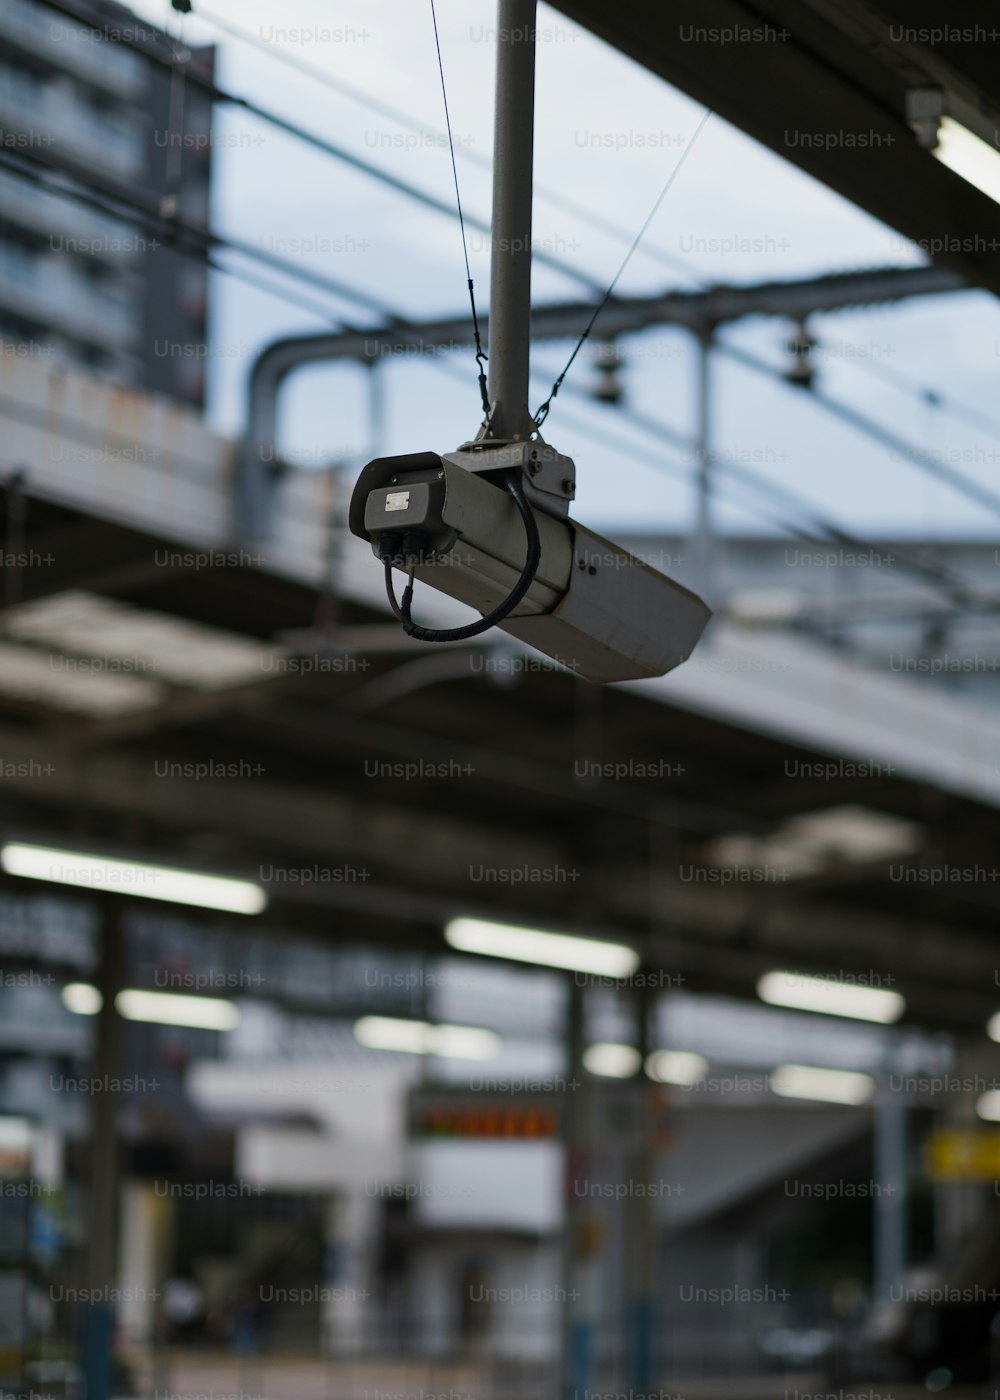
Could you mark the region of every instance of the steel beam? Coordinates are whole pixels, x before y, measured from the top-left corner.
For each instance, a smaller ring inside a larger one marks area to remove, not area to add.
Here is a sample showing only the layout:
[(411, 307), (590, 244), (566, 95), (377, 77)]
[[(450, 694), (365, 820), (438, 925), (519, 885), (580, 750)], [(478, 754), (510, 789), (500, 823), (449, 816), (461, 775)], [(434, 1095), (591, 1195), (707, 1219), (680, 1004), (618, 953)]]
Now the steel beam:
[[(718, 286), (704, 291), (673, 291), (651, 297), (613, 298), (603, 310), (600, 322), (601, 339), (610, 340), (658, 325), (675, 325), (702, 336), (706, 329), (757, 315), (801, 320), (806, 315), (963, 290), (968, 284), (950, 269), (931, 265), (925, 268), (885, 268), (786, 282), (770, 282), (741, 287)], [(306, 364), (344, 360), (371, 364), (387, 357), (419, 357), (469, 345), (469, 318), (464, 314), (423, 323), (330, 332), (279, 340), (263, 348), (252, 366), (248, 388), (247, 423), (235, 510), (235, 533), (243, 540), (262, 539), (267, 532), (273, 491), (283, 469), (273, 453), (277, 438), (278, 395), (287, 375)], [(593, 312), (593, 303), (573, 301), (535, 307), (530, 321), (533, 341), (576, 339)], [(483, 334), (492, 343), (489, 316), (482, 321)]]

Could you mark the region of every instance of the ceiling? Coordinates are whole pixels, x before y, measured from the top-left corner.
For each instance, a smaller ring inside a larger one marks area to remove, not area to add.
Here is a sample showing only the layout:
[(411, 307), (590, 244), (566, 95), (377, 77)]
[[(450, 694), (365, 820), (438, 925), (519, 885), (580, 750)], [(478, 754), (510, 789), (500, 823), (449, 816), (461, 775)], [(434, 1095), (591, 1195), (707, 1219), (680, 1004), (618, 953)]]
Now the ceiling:
[[(1000, 293), (1000, 213), (995, 203), (938, 162), (918, 144), (905, 119), (905, 93), (912, 87), (938, 86), (955, 93), (1000, 127), (1000, 27), (989, 7), (967, 0), (943, 6), (930, 0), (674, 0), (614, 5), (604, 0), (550, 0), (554, 7), (897, 231), (920, 244), (974, 284)], [(768, 36), (722, 43), (719, 31)]]
[[(807, 748), (651, 699), (636, 688), (592, 687), (521, 655), (474, 648), (431, 652), (403, 641), (374, 610), (335, 600), (257, 568), (162, 562), (171, 542), (28, 496), (22, 546), (54, 564), (22, 572), (8, 621), (17, 629), (38, 603), (74, 591), (119, 603), (139, 640), (154, 614), (226, 634), (228, 649), (260, 647), (259, 676), (235, 673), (225, 686), (196, 683), (167, 655), (147, 703), (117, 712), (81, 710), (12, 693), (0, 679), (0, 834), (262, 878), (272, 901), (259, 922), (275, 931), (441, 952), (444, 919), (459, 911), (633, 939), (652, 968), (690, 989), (752, 997), (759, 974), (771, 968), (877, 976), (906, 993), (914, 1023), (979, 1033), (996, 1007), (995, 942), (1000, 893), (990, 882), (931, 886), (894, 880), (888, 860), (831, 859), (813, 874), (724, 882), (711, 851), (720, 836), (771, 838), (798, 815), (857, 806), (918, 824), (920, 846), (905, 864), (994, 868), (996, 811), (900, 774), (789, 776), (789, 765), (830, 759)], [(102, 645), (68, 633), (25, 639), (15, 644), (30, 648), (73, 687), (65, 658), (85, 659)], [(366, 629), (363, 648), (342, 648), (358, 627)], [(189, 777), (191, 764), (208, 765), (206, 777)], [(29, 887), (4, 875), (3, 888)]]

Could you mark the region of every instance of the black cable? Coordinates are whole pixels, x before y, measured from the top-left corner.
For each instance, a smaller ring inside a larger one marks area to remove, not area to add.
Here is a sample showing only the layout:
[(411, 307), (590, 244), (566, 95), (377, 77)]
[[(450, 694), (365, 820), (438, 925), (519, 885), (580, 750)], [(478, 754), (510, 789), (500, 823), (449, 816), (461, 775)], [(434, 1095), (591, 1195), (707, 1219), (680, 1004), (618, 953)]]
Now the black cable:
[[(964, 474), (937, 460), (930, 454), (908, 442), (863, 413), (815, 388), (808, 389), (809, 399), (844, 422), (852, 426), (895, 454), (908, 460), (930, 475), (994, 514), (1000, 516), (1000, 496)], [(717, 342), (718, 348), (727, 357), (760, 373), (775, 377), (775, 371), (763, 361), (728, 342)], [(787, 385), (797, 393), (803, 392), (799, 387)]]
[(632, 243), (607, 289), (594, 309), (565, 366), (555, 381), (548, 396), (534, 416), (535, 423), (539, 429), (550, 412), (550, 408), (577, 356), (590, 334), (599, 316), (612, 297), (617, 284), (660, 208), (667, 194), (712, 114), (712, 109), (706, 109), (694, 133), (674, 167), (647, 217)]
[(845, 362), (852, 367), (869, 373), (928, 406), (945, 413), (969, 427), (985, 431), (995, 438), (1000, 438), (1000, 424), (967, 404), (952, 398), (929, 386), (925, 386), (911, 376), (868, 359), (852, 359), (848, 357)]
[(430, 0), (431, 11), (444, 109), (454, 183), (457, 210), (460, 226), (468, 288), (470, 301), (480, 393), (485, 418), (489, 419), (490, 407), (486, 376), (483, 366), (487, 358), (483, 352), (474, 291), (474, 284), (470, 266), (467, 237), (461, 199), (455, 149), (446, 86), (436, 13), (435, 0)]
[[(294, 263), (243, 240), (224, 235), (183, 218), (177, 213), (164, 215), (159, 200), (148, 190), (135, 188), (77, 166), (75, 162), (56, 158), (33, 147), (14, 153), (0, 149), (0, 162), (22, 176), (39, 166), (48, 173), (70, 179), (87, 191), (94, 191), (116, 204), (126, 217), (141, 222), (163, 240), (164, 245), (185, 256), (193, 255), (205, 258), (209, 249), (217, 248), (246, 257), (272, 270), (336, 297), (356, 303), (383, 316), (388, 324), (403, 327), (411, 323), (380, 299), (343, 282)], [(93, 202), (92, 195), (61, 190), (55, 183), (55, 191), (87, 203)]]
[[(166, 245), (168, 238), (164, 226), (175, 222), (162, 214), (144, 215), (133, 205), (126, 206), (115, 196), (104, 198), (90, 190), (79, 188), (70, 189), (47, 171), (42, 172), (19, 164), (16, 158), (0, 149), (0, 166), (58, 196), (69, 199), (116, 219), (124, 219), (147, 232), (162, 237)], [(272, 296), (276, 299), (316, 316), (337, 331), (363, 333), (363, 329), (355, 325), (319, 302), (306, 297), (281, 284), (257, 275), (242, 267), (231, 267), (220, 261), (207, 247), (189, 247), (175, 241), (169, 245), (180, 255), (203, 264), (212, 270)], [(222, 237), (217, 240), (224, 251), (231, 251)], [(403, 318), (392, 317), (390, 323), (405, 325)]]
[[(445, 203), (350, 153), (246, 99), (227, 92), (194, 70), (189, 70), (187, 80), (216, 100), (238, 106), (284, 131), (316, 147), (332, 157), (345, 162), (367, 175), (388, 185), (399, 192), (451, 217), (455, 211)], [(125, 30), (114, 28), (109, 21), (99, 22), (94, 16), (83, 11), (82, 7), (66, 0), (42, 0), (48, 8), (94, 28), (107, 39), (133, 49), (161, 67), (172, 70), (178, 60), (174, 53), (167, 57), (132, 37)], [(537, 249), (535, 259), (574, 279), (589, 290), (601, 293), (601, 285), (587, 275), (576, 270), (556, 256)], [(272, 256), (231, 239), (227, 242), (237, 251), (249, 256), (255, 256), (288, 275), (302, 278), (304, 274)], [(543, 408), (545, 417), (580, 347), (589, 335), (593, 323), (610, 296), (610, 290), (598, 306), (571, 359), (558, 379)], [(336, 289), (335, 293), (378, 310), (384, 315), (390, 314), (371, 297), (345, 287)], [(616, 277), (616, 282), (666, 193), (665, 188)], [(917, 450), (907, 446), (903, 453), (922, 467), (926, 461)], [(745, 362), (766, 370), (775, 378), (781, 377), (778, 372), (746, 355)], [(483, 231), (489, 232), (489, 222), (468, 215), (468, 222)], [(674, 170), (675, 175), (689, 152), (694, 137)], [(951, 484), (959, 489), (963, 478), (955, 472)], [(941, 398), (941, 406), (946, 411), (953, 412), (948, 401)], [(323, 279), (327, 284), (324, 290), (334, 291), (329, 279)], [(314, 276), (308, 279), (316, 285), (320, 280)], [(727, 353), (734, 354), (734, 349), (727, 347)], [(876, 440), (882, 440), (876, 432)], [(814, 397), (821, 401), (813, 390)]]
[[(440, 133), (403, 110), (385, 102), (297, 57), (287, 50), (248, 31), (199, 5), (196, 15), (202, 21), (329, 90), (425, 137), (440, 138)], [(630, 243), (633, 231), (560, 193), (536, 182), (533, 190), (537, 199), (563, 211), (620, 242)], [(647, 244), (642, 250), (646, 256), (678, 272), (704, 291), (710, 284), (692, 267), (660, 246)], [(483, 169), (492, 171), (491, 156), (469, 149), (459, 149), (458, 156)]]
[(527, 552), (525, 564), (517, 583), (504, 601), (477, 622), (449, 629), (429, 629), (413, 623), (410, 611), (413, 593), (413, 570), (409, 571), (409, 579), (401, 605), (396, 599), (392, 578), (393, 563), (385, 561), (385, 573), (387, 596), (394, 615), (399, 619), (406, 634), (416, 640), (431, 642), (464, 641), (484, 633), (509, 615), (523, 599), (534, 581), (541, 558), (541, 543), (536, 520), (522, 488), (516, 472), (508, 472), (502, 476), (503, 485), (512, 497), (524, 523), (527, 540)]
[[(304, 62), (291, 53), (232, 23), (200, 5), (197, 14), (199, 19), (294, 71), (309, 78), (334, 93), (380, 114), (409, 130), (426, 135), (439, 135), (409, 113), (382, 101), (311, 64)], [(931, 402), (943, 412), (971, 427), (979, 427), (1000, 438), (1000, 425), (966, 404), (920, 383), (912, 377), (865, 360), (849, 360), (854, 367), (882, 377), (908, 395), (925, 403)], [(627, 242), (633, 237), (630, 230), (562, 194), (535, 183), (535, 194), (540, 199), (613, 238)], [(711, 283), (696, 269), (657, 245), (647, 243), (642, 250), (646, 256), (674, 269), (692, 281), (699, 290), (711, 290)], [(484, 169), (493, 169), (490, 157), (475, 151), (463, 150), (457, 154)]]
[[(353, 154), (242, 97), (226, 92), (197, 72), (189, 70), (187, 79), (216, 100), (237, 106), (375, 179), (439, 212), (454, 216), (454, 210), (443, 202)], [(106, 39), (133, 49), (160, 66), (171, 69), (178, 60), (174, 54), (169, 58), (132, 38), (123, 30), (114, 28), (109, 20), (101, 21), (78, 5), (62, 0), (42, 0), (46, 7), (96, 29)], [(299, 63), (281, 50), (272, 49), (246, 32), (225, 24), (218, 16), (202, 12), (202, 17), (208, 22), (268, 52), (320, 81), (325, 80), (320, 71)], [(601, 284), (553, 255), (539, 248), (534, 253), (535, 260), (551, 267), (594, 292), (602, 292)], [(602, 220), (600, 216), (564, 200), (562, 205), (577, 217), (586, 219), (613, 236), (623, 237), (623, 230)], [(974, 410), (938, 394), (938, 407), (961, 421)], [(489, 232), (489, 221), (468, 216), (468, 223), (484, 232)], [(684, 267), (684, 274), (691, 277), (702, 290), (710, 286), (701, 276)], [(934, 390), (917, 388), (914, 380), (913, 395), (925, 401)], [(385, 114), (403, 122), (406, 115), (385, 107)], [(360, 101), (363, 95), (342, 85), (345, 95)], [(997, 432), (997, 424), (988, 423), (987, 431)], [(658, 250), (646, 248), (647, 252), (665, 258)], [(181, 5), (175, 4), (174, 8), (191, 7), (183, 0)], [(558, 196), (548, 195), (554, 202), (558, 202)], [(570, 368), (568, 364), (559, 383)], [(369, 105), (384, 107), (371, 101)], [(545, 407), (555, 395), (555, 389)], [(971, 426), (970, 417), (964, 419)]]
[[(114, 217), (121, 217), (123, 208), (128, 219), (147, 231), (163, 235), (163, 216), (141, 213), (134, 204), (112, 195), (113, 205), (88, 189), (67, 189), (57, 178), (26, 165), (23, 158), (0, 149), (0, 165), (58, 194)], [(338, 330), (358, 330), (322, 306), (240, 268), (232, 268), (220, 262), (203, 244), (197, 247), (174, 244), (179, 254), (204, 262), (213, 269), (315, 315)], [(778, 497), (784, 496), (795, 509), (809, 511), (814, 509), (808, 501), (747, 469), (722, 460), (715, 465), (731, 477), (739, 478), (758, 491)], [(971, 596), (961, 580), (948, 578), (946, 571), (900, 555), (900, 563), (914, 572), (930, 579), (957, 601)], [(691, 444), (668, 425), (631, 410), (618, 410), (643, 431), (653, 433), (661, 443), (665, 437), (683, 451), (691, 451)], [(812, 518), (813, 529), (830, 539), (859, 548), (870, 548), (867, 542), (816, 516)], [(818, 539), (761, 508), (743, 505), (761, 518), (786, 529), (792, 536), (809, 540)], [(657, 470), (665, 471), (670, 466), (659, 457), (654, 458), (636, 445), (616, 439), (611, 445), (638, 455)], [(753, 361), (753, 366), (779, 380), (781, 376), (760, 361)], [(592, 397), (585, 391), (569, 384), (570, 392), (592, 404)], [(438, 357), (431, 362), (442, 372), (452, 376), (452, 369)], [(599, 440), (601, 435), (588, 423), (586, 432)], [(464, 378), (456, 372), (452, 377)]]
[[(860, 550), (871, 550), (873, 545), (819, 514), (812, 502), (793, 489), (773, 481), (749, 467), (729, 461), (724, 457), (713, 455), (712, 466), (716, 470), (778, 500), (784, 500), (794, 509), (801, 512), (814, 531), (825, 533), (828, 541)], [(956, 605), (975, 599), (966, 582), (943, 567), (924, 562), (917, 556), (895, 547), (895, 556), (902, 567), (928, 580), (950, 596)], [(654, 416), (613, 405), (604, 405), (609, 411), (618, 412), (642, 431), (662, 442), (665, 437), (681, 450), (690, 452), (695, 450), (695, 444)], [(570, 385), (568, 390), (579, 398), (592, 398), (586, 391)], [(819, 400), (824, 407), (834, 409), (839, 406), (829, 400)], [(769, 369), (763, 362), (751, 361), (762, 373)], [(724, 353), (726, 348), (721, 342), (718, 349)]]
[[(191, 232), (199, 241), (194, 248), (175, 241), (172, 246), (182, 255), (201, 260), (214, 269), (314, 313), (338, 329), (355, 329), (314, 303), (297, 298), (293, 292), (268, 284), (242, 269), (229, 268), (212, 257), (208, 244), (253, 256), (255, 250), (242, 248), (211, 232), (171, 220), (137, 203), (137, 195), (128, 198), (117, 190), (102, 199), (93, 193), (94, 176), (70, 171), (49, 158), (45, 174), (29, 164), (24, 153), (17, 155), (0, 149), (0, 165), (57, 193), (114, 216), (123, 216), (149, 231), (168, 237), (168, 233)], [(930, 579), (959, 602), (971, 596), (966, 585), (956, 578), (949, 579), (946, 572), (900, 555), (901, 564)], [(652, 431), (660, 440), (665, 435), (688, 451), (691, 445), (666, 424), (625, 409), (622, 414), (644, 431)], [(715, 464), (730, 476), (740, 476), (756, 488), (791, 499), (793, 494), (758, 476), (747, 469), (722, 461)], [(720, 352), (784, 384), (782, 374), (750, 354), (721, 341), (717, 343)], [(352, 295), (348, 290), (270, 257), (267, 261), (282, 272), (299, 277), (337, 295)], [(867, 543), (816, 516), (819, 527), (839, 542), (861, 547)], [(821, 406), (841, 417), (852, 410), (812, 390), (811, 397)], [(885, 443), (886, 433), (875, 424), (853, 416), (853, 426)], [(920, 465), (930, 470), (926, 455), (893, 437), (892, 447), (918, 459)], [(67, 175), (85, 188), (68, 190), (56, 179), (50, 178), (53, 170), (57, 176)], [(379, 305), (390, 324), (405, 325), (406, 321)], [(948, 484), (960, 490), (966, 479), (952, 472)], [(443, 372), (451, 372), (440, 360), (433, 361)], [(805, 500), (796, 509), (814, 509)], [(108, 198), (119, 208), (109, 208)], [(33, 152), (33, 159), (40, 160), (39, 153)], [(590, 399), (582, 390), (578, 396)]]
[[(233, 105), (373, 179), (437, 212), (454, 218), (455, 212), (451, 205), (321, 136), (304, 128), (251, 100), (225, 90), (193, 69), (188, 69), (187, 82), (197, 87), (214, 101)], [(138, 52), (152, 63), (170, 71), (177, 61), (175, 55), (168, 56), (137, 39), (124, 28), (107, 19), (84, 13), (81, 6), (66, 0), (42, 0), (46, 7), (93, 28), (107, 40)], [(591, 292), (599, 294), (603, 289), (600, 282), (543, 249), (534, 252), (535, 260), (570, 278)], [(483, 233), (490, 234), (490, 220), (467, 214), (466, 221)]]

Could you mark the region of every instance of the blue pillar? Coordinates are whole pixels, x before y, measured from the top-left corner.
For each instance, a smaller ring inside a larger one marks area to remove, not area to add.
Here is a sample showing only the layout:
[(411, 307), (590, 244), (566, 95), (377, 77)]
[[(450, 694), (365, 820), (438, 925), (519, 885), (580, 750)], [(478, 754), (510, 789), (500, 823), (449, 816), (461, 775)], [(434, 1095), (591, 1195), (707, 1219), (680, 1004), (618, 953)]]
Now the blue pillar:
[(80, 1308), (79, 1327), (79, 1343), (81, 1368), (83, 1373), (83, 1400), (110, 1400), (112, 1395), (113, 1347), (115, 1312), (111, 1302), (87, 1302)]

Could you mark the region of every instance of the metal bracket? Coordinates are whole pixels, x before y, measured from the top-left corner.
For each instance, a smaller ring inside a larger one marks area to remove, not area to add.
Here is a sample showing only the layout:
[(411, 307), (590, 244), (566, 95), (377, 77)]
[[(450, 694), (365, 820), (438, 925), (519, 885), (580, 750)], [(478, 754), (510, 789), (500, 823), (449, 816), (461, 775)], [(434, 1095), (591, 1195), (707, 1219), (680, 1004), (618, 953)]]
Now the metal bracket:
[(478, 439), (463, 444), (455, 451), (445, 455), (446, 459), (471, 472), (483, 474), (501, 470), (518, 469), (521, 473), (525, 493), (532, 505), (549, 515), (562, 519), (568, 516), (570, 502), (574, 500), (576, 489), (575, 465), (574, 461), (540, 440), (512, 440), (501, 442), (488, 439)]

